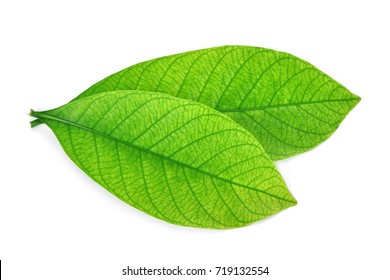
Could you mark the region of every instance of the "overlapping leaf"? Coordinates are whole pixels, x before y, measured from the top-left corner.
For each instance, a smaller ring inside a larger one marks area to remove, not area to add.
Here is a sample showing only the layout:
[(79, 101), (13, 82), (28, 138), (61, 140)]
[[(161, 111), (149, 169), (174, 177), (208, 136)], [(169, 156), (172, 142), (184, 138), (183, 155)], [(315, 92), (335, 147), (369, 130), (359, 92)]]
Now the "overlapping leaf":
[[(43, 112), (31, 112), (36, 117), (50, 127), (71, 159), (88, 175), (122, 200), (151, 215), (172, 223), (187, 226), (215, 228), (230, 228), (243, 226), (264, 218), (297, 203), (287, 189), (283, 180), (258, 141), (248, 132), (229, 118), (205, 105), (192, 101), (175, 98), (166, 94), (135, 91), (118, 91), (91, 95), (72, 102), (56, 109)], [(162, 88), (165, 79), (160, 79)]]
[(282, 159), (309, 150), (325, 140), (331, 135), (354, 106), (359, 102), (360, 98), (310, 64), (290, 54), (262, 48), (239, 46), (226, 46), (183, 53), (151, 60), (130, 67), (110, 76), (94, 85), (79, 96), (77, 99), (106, 91), (134, 89), (166, 93), (182, 98), (194, 100), (205, 104), (229, 116), (253, 134), (259, 140), (272, 160)]

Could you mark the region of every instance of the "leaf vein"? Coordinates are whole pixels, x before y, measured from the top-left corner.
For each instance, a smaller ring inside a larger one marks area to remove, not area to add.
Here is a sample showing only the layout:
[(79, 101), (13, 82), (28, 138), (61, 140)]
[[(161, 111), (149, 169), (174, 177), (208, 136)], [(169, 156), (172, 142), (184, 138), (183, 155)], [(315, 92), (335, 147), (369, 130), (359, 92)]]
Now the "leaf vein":
[(232, 184), (257, 192), (263, 193), (270, 196), (289, 202), (296, 202), (290, 200), (278, 197), (272, 194), (266, 193), (262, 190), (236, 182), (234, 182), (228, 179), (218, 176), (214, 174), (201, 169), (197, 169), (197, 168), (184, 163), (173, 159), (161, 154), (154, 152), (149, 149), (144, 148), (125, 141), (103, 132), (96, 130), (90, 128), (73, 122), (68, 120), (63, 119), (53, 116), (47, 114), (43, 112), (35, 112), (35, 115), (37, 118), (53, 120), (64, 124), (80, 128), (94, 134), (97, 134), (103, 137), (109, 138), (110, 140), (119, 142), (130, 147), (152, 155), (166, 160), (172, 162), (181, 166), (189, 169), (194, 170), (205, 175), (216, 178), (223, 181), (232, 183)]

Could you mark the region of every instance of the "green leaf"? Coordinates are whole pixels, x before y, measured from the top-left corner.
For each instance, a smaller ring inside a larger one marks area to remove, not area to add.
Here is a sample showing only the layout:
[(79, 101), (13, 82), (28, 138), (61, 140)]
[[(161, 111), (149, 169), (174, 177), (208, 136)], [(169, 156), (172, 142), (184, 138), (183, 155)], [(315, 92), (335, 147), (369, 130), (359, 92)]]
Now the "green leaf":
[(119, 198), (133, 206), (153, 216), (171, 223), (186, 226), (214, 228), (231, 228), (243, 226), (264, 218), (296, 204), (295, 200), (289, 192), (281, 176), (257, 140), (248, 132), (228, 117), (200, 103), (176, 98), (166, 94), (135, 91), (115, 91), (90, 96), (74, 101), (56, 109), (43, 112), (33, 112), (30, 114), (48, 125), (55, 134), (68, 156), (89, 176)]
[(76, 99), (107, 91), (133, 89), (166, 93), (182, 98), (198, 101), (226, 114), (252, 133), (260, 141), (272, 160), (283, 159), (306, 151), (318, 145), (331, 135), (354, 106), (359, 102), (360, 98), (310, 64), (290, 54), (262, 48), (241, 46), (226, 46), (183, 53), (147, 61), (130, 67), (110, 76), (94, 85), (80, 95)]

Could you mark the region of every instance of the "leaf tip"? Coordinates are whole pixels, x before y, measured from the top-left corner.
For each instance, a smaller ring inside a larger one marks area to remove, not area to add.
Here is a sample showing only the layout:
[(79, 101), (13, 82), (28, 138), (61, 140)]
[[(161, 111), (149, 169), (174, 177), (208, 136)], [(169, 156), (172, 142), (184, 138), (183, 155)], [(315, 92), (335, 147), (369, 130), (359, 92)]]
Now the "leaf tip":
[(293, 196), (293, 199), (291, 205), (291, 206), (295, 206), (299, 203), (298, 202)]
[(361, 97), (355, 94), (351, 93), (353, 97), (354, 98), (352, 98), (354, 102), (355, 100), (355, 105), (356, 105), (363, 99)]
[(292, 207), (297, 205), (298, 204), (297, 200), (293, 197), (291, 193), (290, 194), (288, 198), (288, 202), (286, 206), (286, 208)]

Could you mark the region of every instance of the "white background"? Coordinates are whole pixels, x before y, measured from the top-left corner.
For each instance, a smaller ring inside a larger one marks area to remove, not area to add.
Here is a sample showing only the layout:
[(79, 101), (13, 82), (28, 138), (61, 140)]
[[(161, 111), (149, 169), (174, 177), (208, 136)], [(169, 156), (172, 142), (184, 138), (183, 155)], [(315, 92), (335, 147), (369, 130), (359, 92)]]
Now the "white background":
[[(8, 280), (19, 279), (132, 279), (121, 275), (121, 269), (126, 266), (169, 267), (180, 266), (211, 269), (215, 266), (269, 266), (270, 274), (257, 279), (390, 279), (390, 223), (389, 142), (390, 101), (389, 82), (390, 77), (389, 10), (385, 1), (168, 1), (6, 1), (2, 0), (0, 6), (0, 112), (1, 126), (0, 164), (0, 255), (3, 277)], [(29, 109), (44, 110), (62, 105), (102, 78), (135, 63), (164, 55), (228, 44), (253, 45), (289, 52), (310, 62), (360, 96), (362, 100), (330, 138), (316, 149), (277, 164), (291, 191), (298, 201), (298, 205), (268, 219), (243, 228), (223, 231), (186, 228), (165, 223), (142, 213), (123, 203), (92, 181), (68, 159), (50, 130), (43, 125), (31, 130), (29, 126)], [(209, 276), (189, 279), (256, 279), (249, 277), (219, 277)]]

